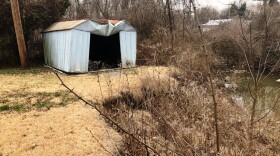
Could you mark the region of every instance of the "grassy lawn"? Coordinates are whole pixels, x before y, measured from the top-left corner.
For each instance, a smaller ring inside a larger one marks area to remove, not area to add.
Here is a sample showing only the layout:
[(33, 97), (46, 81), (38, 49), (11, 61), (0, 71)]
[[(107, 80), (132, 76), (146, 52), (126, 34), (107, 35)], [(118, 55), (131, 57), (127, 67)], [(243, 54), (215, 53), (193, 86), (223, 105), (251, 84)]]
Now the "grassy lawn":
[[(47, 68), (31, 68), (24, 70), (17, 68), (13, 68), (9, 69), (4, 69), (0, 70), (0, 112), (24, 112), (32, 110), (48, 110), (53, 107), (60, 107), (75, 102), (77, 99), (71, 94), (64, 87), (60, 85), (60, 82), (54, 74)], [(80, 95), (88, 100), (99, 102), (106, 98), (119, 95), (120, 92), (129, 90), (132, 91), (139, 91), (139, 86), (142, 82), (140, 77), (153, 76), (157, 78), (159, 77), (154, 74), (159, 73), (164, 76), (168, 69), (164, 68), (140, 67), (139, 68), (114, 71), (107, 71), (107, 72), (72, 75), (60, 75), (64, 82), (72, 89)]]
[(8, 111), (23, 112), (34, 110), (42, 111), (43, 110), (48, 110), (53, 107), (60, 107), (65, 106), (70, 103), (77, 101), (77, 100), (73, 95), (69, 95), (69, 92), (65, 91), (47, 92), (41, 92), (35, 93), (23, 91), (14, 91), (16, 92), (5, 94), (0, 96), (1, 97), (0, 104), (0, 112)]
[[(63, 87), (54, 74), (47, 69), (43, 68), (32, 68), (24, 70), (14, 68), (12, 69), (4, 69), (0, 70), (0, 140), (0, 155), (33, 155), (91, 155), (90, 153), (105, 155), (109, 155), (92, 136), (97, 137), (101, 144), (106, 147), (109, 151), (115, 151), (122, 145), (122, 137), (106, 123), (102, 117), (94, 110), (79, 101)], [(118, 96), (121, 92), (129, 90), (133, 92), (139, 92), (141, 83), (140, 77), (150, 76), (159, 77), (155, 73), (166, 73), (167, 69), (163, 68), (157, 68), (142, 67), (134, 69), (115, 71), (67, 76), (63, 74), (60, 75), (64, 82), (72, 89), (87, 100), (94, 102), (99, 102), (109, 97)], [(87, 129), (92, 130), (91, 134)]]
[(4, 69), (0, 70), (0, 79), (2, 80), (0, 83), (2, 87), (0, 90), (0, 112), (25, 112), (33, 110), (41, 111), (48, 110), (53, 107), (61, 107), (74, 102), (78, 100), (74, 97), (68, 92), (62, 89), (60, 89), (41, 91), (40, 89), (36, 90), (32, 90), (32, 88), (46, 88), (43, 86), (50, 86), (50, 87), (58, 85), (49, 69), (45, 68), (32, 68), (26, 69), (14, 68), (9, 69)]

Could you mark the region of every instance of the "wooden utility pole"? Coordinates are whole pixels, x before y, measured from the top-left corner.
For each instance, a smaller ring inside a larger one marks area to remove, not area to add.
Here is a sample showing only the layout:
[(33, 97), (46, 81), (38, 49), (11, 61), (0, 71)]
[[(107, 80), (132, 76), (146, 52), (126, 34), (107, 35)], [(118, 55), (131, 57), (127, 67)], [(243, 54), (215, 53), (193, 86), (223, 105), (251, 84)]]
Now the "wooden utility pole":
[(19, 5), (18, 0), (10, 0), (12, 13), (14, 25), (15, 30), (16, 34), (18, 49), (22, 68), (26, 68), (27, 66), (27, 58), (25, 42), (23, 31), (21, 20), (20, 12), (19, 9)]

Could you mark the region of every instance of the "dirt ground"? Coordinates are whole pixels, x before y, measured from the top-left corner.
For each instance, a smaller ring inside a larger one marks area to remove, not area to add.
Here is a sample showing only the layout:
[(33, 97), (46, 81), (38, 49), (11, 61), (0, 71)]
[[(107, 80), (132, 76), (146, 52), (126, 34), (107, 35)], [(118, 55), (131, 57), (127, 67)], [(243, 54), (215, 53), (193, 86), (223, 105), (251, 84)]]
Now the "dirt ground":
[[(118, 150), (122, 145), (122, 137), (108, 125), (96, 111), (76, 100), (71, 101), (67, 100), (65, 105), (52, 105), (46, 109), (40, 109), (48, 104), (63, 100), (60, 96), (60, 92), (66, 92), (58, 80), (53, 73), (47, 71), (35, 73), (27, 73), (22, 74), (16, 73), (6, 73), (0, 71), (0, 102), (0, 106), (7, 105), (9, 109), (5, 111), (0, 111), (0, 156), (9, 155), (108, 155), (117, 154)], [(103, 99), (120, 94), (121, 91), (139, 91), (139, 87), (143, 82), (146, 77), (158, 79), (159, 78), (166, 78), (171, 69), (162, 67), (142, 67), (138, 68), (116, 71), (75, 75), (66, 75), (60, 74), (61, 77), (68, 86), (88, 100), (95, 102), (101, 102)], [(39, 95), (44, 97), (43, 101), (36, 97)], [(30, 106), (24, 106), (30, 104)]]

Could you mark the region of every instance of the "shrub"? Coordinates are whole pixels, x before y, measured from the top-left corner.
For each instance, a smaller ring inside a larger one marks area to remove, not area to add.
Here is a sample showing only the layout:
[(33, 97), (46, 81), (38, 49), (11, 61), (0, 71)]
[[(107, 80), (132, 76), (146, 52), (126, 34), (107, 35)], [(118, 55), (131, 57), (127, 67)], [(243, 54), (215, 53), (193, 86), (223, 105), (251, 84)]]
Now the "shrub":
[(242, 64), (242, 60), (243, 56), (240, 47), (236, 41), (230, 38), (224, 37), (212, 43), (212, 49), (215, 54), (221, 58), (224, 62), (225, 67), (229, 68), (240, 67)]

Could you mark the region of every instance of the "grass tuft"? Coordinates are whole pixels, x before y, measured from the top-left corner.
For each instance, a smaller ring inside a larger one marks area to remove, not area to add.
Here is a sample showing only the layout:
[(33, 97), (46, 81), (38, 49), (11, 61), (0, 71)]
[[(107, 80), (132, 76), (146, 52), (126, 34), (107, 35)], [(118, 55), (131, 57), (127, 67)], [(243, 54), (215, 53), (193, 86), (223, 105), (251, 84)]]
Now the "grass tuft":
[(0, 111), (8, 111), (10, 109), (9, 105), (2, 105), (4, 106), (0, 106)]
[(18, 104), (10, 108), (13, 110), (17, 112), (20, 112), (24, 110), (24, 104)]
[[(23, 112), (33, 110), (37, 110), (39, 111), (44, 110), (48, 110), (53, 107), (63, 107), (73, 102), (77, 101), (77, 99), (73, 96), (69, 95), (69, 93), (65, 91), (47, 92), (41, 92), (35, 93), (23, 91), (19, 91), (15, 91), (4, 95), (0, 95), (0, 98), (3, 97), (0, 103), (4, 104), (6, 104), (0, 107), (0, 111), (8, 111)], [(10, 100), (6, 99), (6, 97), (10, 97)]]

